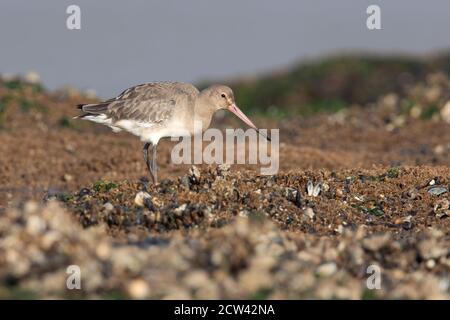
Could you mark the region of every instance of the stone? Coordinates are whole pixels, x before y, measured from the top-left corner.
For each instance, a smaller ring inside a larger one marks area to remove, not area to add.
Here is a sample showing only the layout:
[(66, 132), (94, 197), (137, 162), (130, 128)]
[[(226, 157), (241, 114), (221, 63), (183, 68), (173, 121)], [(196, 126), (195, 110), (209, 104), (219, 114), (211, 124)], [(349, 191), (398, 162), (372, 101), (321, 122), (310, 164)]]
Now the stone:
[(316, 269), (316, 272), (319, 276), (324, 277), (328, 277), (332, 275), (337, 271), (337, 267), (336, 263), (332, 262), (328, 262), (321, 265)]
[(135, 279), (130, 282), (127, 287), (127, 292), (132, 299), (142, 299), (146, 298), (149, 294), (150, 290), (149, 286), (145, 280), (141, 279)]
[(450, 124), (450, 99), (444, 106), (441, 110), (440, 113), (442, 118), (446, 123)]
[(362, 244), (365, 249), (372, 251), (377, 251), (379, 250), (388, 244), (390, 240), (390, 235), (388, 234), (383, 234), (381, 235), (376, 235), (369, 238), (364, 239)]
[(134, 201), (136, 205), (140, 207), (144, 207), (146, 198), (147, 199), (151, 199), (151, 196), (147, 192), (141, 191), (136, 194), (135, 199)]

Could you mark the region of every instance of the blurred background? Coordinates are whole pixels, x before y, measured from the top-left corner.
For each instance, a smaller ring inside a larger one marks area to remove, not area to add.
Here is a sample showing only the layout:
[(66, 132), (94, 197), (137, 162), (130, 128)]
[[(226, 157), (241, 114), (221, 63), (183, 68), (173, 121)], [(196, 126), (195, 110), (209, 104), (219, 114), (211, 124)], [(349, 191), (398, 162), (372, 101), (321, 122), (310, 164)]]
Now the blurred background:
[[(22, 0), (2, 0), (0, 14), (0, 39), (2, 44), (0, 70), (4, 74), (26, 73), (34, 69), (39, 74), (45, 86), (52, 90), (68, 84), (80, 89), (94, 89), (104, 98), (118, 94), (123, 89), (138, 83), (160, 80), (177, 80), (197, 83), (206, 80), (222, 80), (292, 69), (300, 71), (296, 63), (343, 53), (366, 53), (428, 55), (448, 48), (450, 44), (448, 33), (448, 15), (450, 3), (444, 0), (419, 1), (394, 1), (342, 0), (337, 2), (308, 0), (304, 1), (286, 0), (279, 2), (267, 0), (231, 0), (226, 2), (201, 0), (185, 1), (178, 0), (156, 1), (133, 0), (128, 2), (118, 0), (100, 1), (63, 1), (44, 0), (37, 2)], [(366, 26), (366, 9), (372, 3), (381, 7), (382, 30), (370, 31)], [(66, 8), (74, 3), (81, 8), (81, 30), (67, 30), (66, 25)], [(368, 61), (367, 68), (373, 65)]]

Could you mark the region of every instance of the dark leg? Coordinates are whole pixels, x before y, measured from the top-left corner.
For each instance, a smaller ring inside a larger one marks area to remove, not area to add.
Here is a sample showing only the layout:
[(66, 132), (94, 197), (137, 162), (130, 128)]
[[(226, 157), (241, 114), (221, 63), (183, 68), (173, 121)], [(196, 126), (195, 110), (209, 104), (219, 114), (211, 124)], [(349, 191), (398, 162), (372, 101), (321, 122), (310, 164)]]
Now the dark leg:
[(149, 171), (151, 172), (149, 160), (148, 155), (148, 150), (150, 146), (150, 143), (145, 143), (144, 147), (143, 148), (143, 152), (144, 160)]
[(157, 145), (153, 145), (152, 152), (152, 170), (153, 180), (156, 185), (157, 182), (157, 149)]
[[(152, 177), (153, 183), (156, 184), (157, 182), (157, 173), (156, 152), (156, 146), (155, 146), (150, 143), (145, 143), (143, 150), (144, 160), (150, 173)], [(152, 150), (152, 159), (149, 158), (148, 153), (150, 146)]]

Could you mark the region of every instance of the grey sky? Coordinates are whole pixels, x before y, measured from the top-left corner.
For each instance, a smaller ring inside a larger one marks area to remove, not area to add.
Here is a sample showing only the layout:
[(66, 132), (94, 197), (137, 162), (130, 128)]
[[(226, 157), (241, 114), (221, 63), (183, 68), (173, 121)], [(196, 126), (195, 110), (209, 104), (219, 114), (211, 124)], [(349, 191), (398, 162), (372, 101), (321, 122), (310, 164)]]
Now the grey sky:
[[(68, 84), (84, 89), (93, 88), (103, 97), (114, 95), (134, 84), (157, 80), (175, 80), (195, 82), (204, 79), (219, 79), (267, 71), (288, 65), (296, 60), (339, 52), (356, 50), (383, 52), (426, 53), (439, 49), (450, 48), (449, 24), (450, 0), (370, 0), (229, 0), (225, 1), (207, 0), (94, 0), (0, 0), (0, 73), (23, 73), (35, 69), (41, 76), (46, 86), (52, 89)], [(382, 11), (382, 31), (369, 31), (366, 27), (366, 9), (369, 4), (379, 4)], [(74, 3), (81, 7), (82, 30), (76, 31), (66, 29), (66, 7)]]

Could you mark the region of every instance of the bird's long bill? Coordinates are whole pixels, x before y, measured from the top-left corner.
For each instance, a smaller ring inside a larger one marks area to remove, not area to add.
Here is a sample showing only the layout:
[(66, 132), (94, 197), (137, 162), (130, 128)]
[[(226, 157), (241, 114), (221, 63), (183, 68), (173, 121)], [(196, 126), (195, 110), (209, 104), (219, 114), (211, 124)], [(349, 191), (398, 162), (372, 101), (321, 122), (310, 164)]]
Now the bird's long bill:
[(260, 134), (266, 138), (267, 140), (271, 141), (271, 139), (267, 136), (263, 135), (259, 130), (247, 116), (235, 105), (237, 104), (232, 104), (229, 108), (229, 110), (233, 113), (245, 123), (249, 126), (254, 129)]

